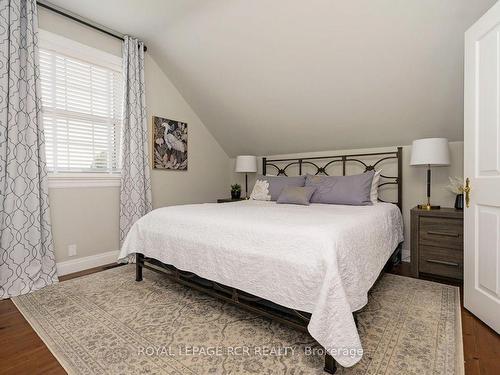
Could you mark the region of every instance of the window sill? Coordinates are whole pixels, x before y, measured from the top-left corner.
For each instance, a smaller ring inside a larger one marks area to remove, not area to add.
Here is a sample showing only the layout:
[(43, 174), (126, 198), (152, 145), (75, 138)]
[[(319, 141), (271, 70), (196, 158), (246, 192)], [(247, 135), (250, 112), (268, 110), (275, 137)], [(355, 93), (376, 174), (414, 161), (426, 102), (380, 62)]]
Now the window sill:
[(48, 184), (50, 189), (59, 188), (70, 188), (93, 187), (120, 187), (120, 174), (82, 173), (49, 173), (48, 178), (49, 182)]

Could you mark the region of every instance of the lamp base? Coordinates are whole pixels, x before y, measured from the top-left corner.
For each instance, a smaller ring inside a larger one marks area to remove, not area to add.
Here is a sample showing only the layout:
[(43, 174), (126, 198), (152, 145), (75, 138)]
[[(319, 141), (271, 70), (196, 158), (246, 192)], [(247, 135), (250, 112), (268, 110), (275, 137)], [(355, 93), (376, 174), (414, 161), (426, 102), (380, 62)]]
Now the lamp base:
[(422, 210), (437, 210), (441, 208), (439, 205), (421, 204), (420, 203), (417, 207)]

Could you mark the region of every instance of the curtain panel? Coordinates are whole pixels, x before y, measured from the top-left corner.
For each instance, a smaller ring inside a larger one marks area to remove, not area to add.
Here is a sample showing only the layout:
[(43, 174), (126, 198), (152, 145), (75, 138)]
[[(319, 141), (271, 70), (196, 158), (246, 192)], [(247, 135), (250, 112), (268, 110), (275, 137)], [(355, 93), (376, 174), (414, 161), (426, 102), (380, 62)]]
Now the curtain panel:
[(0, 300), (34, 291), (57, 281), (50, 220), (44, 138), (41, 109), (41, 98), (37, 37), (38, 29), (36, 0), (0, 0), (0, 7)]
[(146, 113), (144, 67), (144, 44), (136, 39), (125, 35), (123, 46), (123, 74), (124, 80), (123, 121), (121, 136), (121, 165), (120, 216), (120, 243), (122, 243), (133, 224), (152, 209), (152, 203), (149, 156), (148, 147), (148, 137)]

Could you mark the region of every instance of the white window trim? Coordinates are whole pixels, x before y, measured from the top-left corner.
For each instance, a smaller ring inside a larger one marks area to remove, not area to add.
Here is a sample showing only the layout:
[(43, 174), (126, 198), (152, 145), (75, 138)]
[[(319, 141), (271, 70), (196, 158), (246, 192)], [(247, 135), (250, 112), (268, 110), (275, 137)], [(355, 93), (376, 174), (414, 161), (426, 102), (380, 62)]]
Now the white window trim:
[(118, 173), (49, 173), (48, 178), (49, 182), (48, 187), (52, 189), (57, 188), (69, 188), (92, 187), (119, 187), (121, 184), (121, 175)]
[[(122, 58), (105, 51), (100, 50), (48, 31), (39, 29), (39, 48), (59, 52), (79, 60), (82, 60), (95, 65), (95, 60), (99, 61), (99, 65), (113, 70), (122, 71)], [(88, 60), (89, 56), (93, 58), (93, 61)], [(53, 48), (57, 45), (57, 49)]]
[[(65, 54), (71, 57), (89, 62), (94, 64), (94, 61), (89, 61), (83, 56), (94, 57), (100, 61), (99, 65), (114, 70), (122, 70), (122, 58), (64, 37), (39, 28), (39, 47), (48, 50), (53, 50), (57, 46), (57, 51)], [(63, 188), (102, 187), (119, 187), (121, 184), (121, 173), (48, 173), (48, 187), (52, 189)]]

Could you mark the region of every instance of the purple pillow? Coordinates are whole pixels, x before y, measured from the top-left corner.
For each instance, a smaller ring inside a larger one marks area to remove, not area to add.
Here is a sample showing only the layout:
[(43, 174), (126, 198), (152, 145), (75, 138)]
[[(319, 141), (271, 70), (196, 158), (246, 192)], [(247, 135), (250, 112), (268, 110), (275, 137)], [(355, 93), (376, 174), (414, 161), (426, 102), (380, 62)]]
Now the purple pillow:
[(284, 188), (287, 187), (302, 187), (305, 185), (305, 181), (306, 177), (304, 176), (291, 177), (285, 176), (263, 176), (261, 175), (257, 177), (257, 180), (261, 180), (269, 182), (269, 193), (271, 197), (271, 201), (276, 201)]
[(285, 187), (282, 191), (277, 200), (277, 204), (292, 204), (305, 205), (309, 205), (311, 197), (317, 188), (309, 186), (307, 187)]
[(374, 171), (372, 170), (362, 174), (347, 176), (329, 176), (307, 175), (305, 186), (317, 187), (311, 198), (311, 203), (339, 204), (346, 205), (372, 205), (370, 197), (372, 181), (374, 176)]

